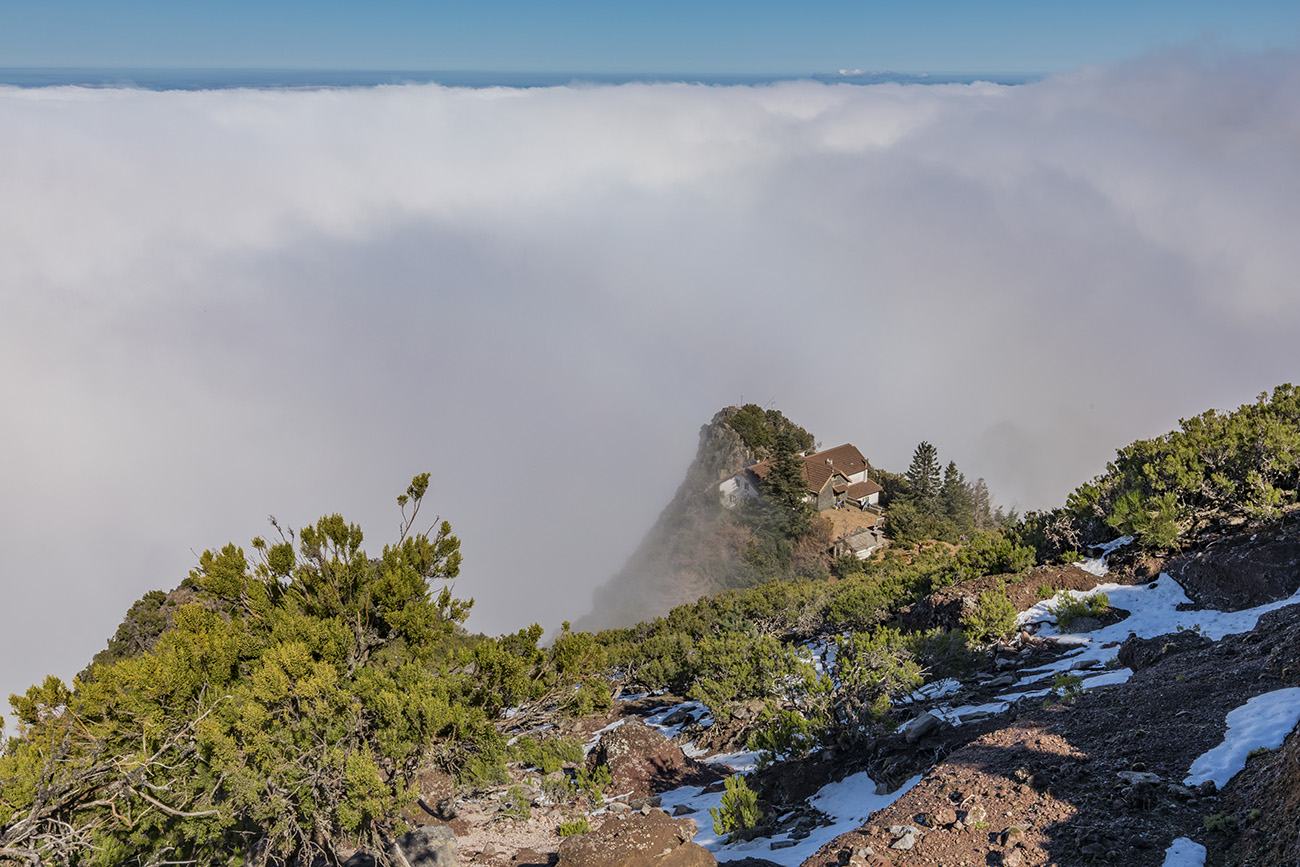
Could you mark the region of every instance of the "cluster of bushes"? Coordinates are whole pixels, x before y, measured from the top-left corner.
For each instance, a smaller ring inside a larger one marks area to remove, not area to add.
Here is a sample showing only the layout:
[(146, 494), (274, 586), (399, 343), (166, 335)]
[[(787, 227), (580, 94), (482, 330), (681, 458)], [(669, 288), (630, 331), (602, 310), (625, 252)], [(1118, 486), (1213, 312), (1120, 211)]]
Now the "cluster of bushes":
[(738, 434), (745, 445), (760, 460), (769, 456), (780, 433), (789, 433), (796, 449), (802, 451), (812, 450), (815, 440), (812, 434), (789, 419), (777, 409), (765, 409), (755, 404), (746, 404), (725, 420), (728, 426)]
[(1015, 532), (1020, 541), (1035, 548), (1041, 560), (1053, 559), (1120, 534), (1132, 535), (1142, 547), (1169, 551), (1189, 535), (1225, 521), (1275, 518), (1300, 500), (1300, 389), (1286, 383), (1232, 412), (1209, 411), (1180, 423), (1179, 429), (1154, 439), (1140, 440), (1120, 450), (1102, 475), (1076, 489), (1062, 508), (1027, 514)]
[[(431, 762), (467, 781), (498, 778), (509, 758), (503, 710), (522, 704), (581, 712), (610, 701), (603, 648), (590, 634), (566, 631), (550, 648), (540, 649), (540, 627), (497, 639), (469, 636), (461, 627), (473, 601), (457, 599), (443, 582), (460, 572), (459, 542), (446, 522), (423, 533), (414, 530), (428, 475), (417, 476), (399, 499), (405, 520), (399, 538), (373, 557), (362, 549), (363, 531), (336, 514), (271, 543), (255, 538), (252, 558), (235, 545), (205, 552), (180, 591), (148, 594), (132, 610), (108, 649), (71, 687), (52, 677), (11, 700), (19, 730), (0, 751), (0, 854), (35, 863), (123, 864), (225, 862), (232, 852), (260, 852), (270, 863), (307, 862), (350, 844), (380, 849), (402, 829), (397, 815), (416, 798), (415, 774)], [(529, 760), (548, 764), (574, 756), (570, 746), (540, 743), (516, 747)]]
[[(987, 623), (970, 623), (965, 631), (901, 632), (888, 623), (899, 608), (941, 587), (986, 574), (1028, 567), (1029, 551), (999, 537), (981, 537), (967, 548), (954, 551), (935, 545), (907, 556), (891, 551), (866, 562), (849, 556), (837, 564), (840, 581), (777, 580), (744, 590), (729, 591), (675, 608), (668, 615), (627, 628), (598, 633), (614, 677), (629, 686), (666, 689), (705, 702), (719, 719), (727, 719), (742, 702), (772, 702), (754, 746), (776, 757), (795, 755), (828, 738), (859, 734), (886, 722), (892, 700), (918, 687), (925, 672), (942, 673), (968, 668), (978, 645), (1009, 632), (1000, 608)], [(831, 671), (818, 671), (803, 643), (816, 635), (835, 635), (828, 658), (835, 660)], [(1004, 593), (1000, 596), (1014, 623), (1014, 612)]]

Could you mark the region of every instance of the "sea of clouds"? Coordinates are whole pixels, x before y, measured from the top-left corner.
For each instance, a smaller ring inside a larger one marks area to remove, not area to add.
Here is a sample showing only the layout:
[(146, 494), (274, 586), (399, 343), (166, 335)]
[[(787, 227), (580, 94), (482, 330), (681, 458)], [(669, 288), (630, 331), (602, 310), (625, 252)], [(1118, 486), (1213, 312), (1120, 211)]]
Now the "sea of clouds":
[(81, 669), (144, 590), (176, 586), (203, 549), (267, 532), (268, 513), (295, 527), (333, 511), (363, 523), (376, 548), (397, 531), (395, 497), (418, 471), (432, 472), (428, 510), (450, 520), (465, 544), (457, 593), (478, 598), (469, 626), (490, 634), (584, 614), (592, 587), (617, 570), (674, 491), (695, 449), (697, 429), (721, 406), (744, 401), (777, 406), (830, 445), (853, 440), (875, 464), (900, 471), (924, 438), (1007, 505), (1048, 507), (1102, 468), (1117, 447), (1210, 407), (1231, 408), (1296, 375), (1300, 318), (1300, 58), (1172, 52), (1023, 85), (855, 86), (794, 82), (749, 88), (676, 84), (463, 90), (426, 85), (350, 89), (180, 91), (0, 88), (0, 596), (0, 692)]

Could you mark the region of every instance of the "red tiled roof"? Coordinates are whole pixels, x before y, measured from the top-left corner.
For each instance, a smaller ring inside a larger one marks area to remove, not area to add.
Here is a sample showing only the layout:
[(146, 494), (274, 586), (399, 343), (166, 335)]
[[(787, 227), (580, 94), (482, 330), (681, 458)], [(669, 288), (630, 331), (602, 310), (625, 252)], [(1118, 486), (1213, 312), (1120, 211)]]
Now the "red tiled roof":
[[(850, 443), (833, 448), (808, 455), (804, 459), (804, 475), (810, 492), (816, 493), (821, 491), (829, 480), (838, 472), (846, 478), (869, 469), (869, 464), (858, 449)], [(746, 469), (760, 479), (766, 478), (772, 467), (772, 462), (768, 460), (754, 465)]]
[(868, 481), (855, 483), (850, 486), (847, 491), (847, 496), (854, 499), (864, 499), (871, 495), (882, 491), (881, 486), (873, 481), (867, 480)]

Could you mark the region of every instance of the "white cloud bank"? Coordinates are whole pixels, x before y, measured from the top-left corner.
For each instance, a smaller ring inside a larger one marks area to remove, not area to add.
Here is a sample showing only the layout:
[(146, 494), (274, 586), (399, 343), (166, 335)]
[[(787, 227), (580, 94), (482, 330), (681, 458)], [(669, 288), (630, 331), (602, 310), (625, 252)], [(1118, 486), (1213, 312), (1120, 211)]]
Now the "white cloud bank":
[(696, 430), (721, 405), (773, 401), (830, 444), (852, 439), (879, 465), (900, 470), (923, 437), (1010, 503), (1051, 506), (1132, 438), (1157, 434), (1204, 407), (1231, 407), (1296, 374), (1295, 334), (1300, 333), (1300, 59), (1172, 54), (1020, 86), (860, 87), (796, 83), (754, 88), (673, 85), (470, 91), (418, 86), (362, 90), (174, 92), (0, 89), (0, 505), (0, 690), (80, 669), (144, 590), (176, 585), (202, 549), (264, 532), (268, 512), (296, 526), (335, 510), (363, 523), (377, 544), (397, 526), (393, 498), (417, 471), (433, 472), (432, 503), (463, 537), (467, 563), (457, 592), (479, 598), (470, 626), (492, 633), (583, 614), (591, 588), (617, 569), (675, 488), (694, 450)]

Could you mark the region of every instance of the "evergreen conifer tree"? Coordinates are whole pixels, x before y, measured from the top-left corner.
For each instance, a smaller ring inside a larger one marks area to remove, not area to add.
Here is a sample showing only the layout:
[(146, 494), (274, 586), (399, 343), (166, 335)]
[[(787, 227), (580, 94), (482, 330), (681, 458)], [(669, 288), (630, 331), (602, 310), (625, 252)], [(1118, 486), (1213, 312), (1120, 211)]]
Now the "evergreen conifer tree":
[(940, 472), (936, 448), (925, 440), (916, 447), (912, 461), (906, 474), (909, 486), (909, 497), (917, 508), (924, 512), (932, 512), (940, 490)]
[(771, 470), (766, 479), (764, 495), (779, 509), (782, 519), (784, 535), (793, 540), (805, 535), (811, 527), (813, 510), (805, 500), (807, 492), (807, 483), (804, 473), (804, 460), (796, 451), (798, 442), (790, 428), (780, 428), (775, 434), (773, 448), (774, 456)]
[(944, 471), (939, 500), (942, 510), (948, 521), (952, 523), (957, 534), (966, 534), (975, 529), (975, 503), (972, 491), (964, 476), (958, 469), (954, 461), (950, 461)]
[(972, 495), (974, 510), (974, 521), (977, 530), (984, 531), (991, 529), (994, 525), (991, 504), (991, 497), (985, 480), (981, 477), (975, 483), (972, 489)]

